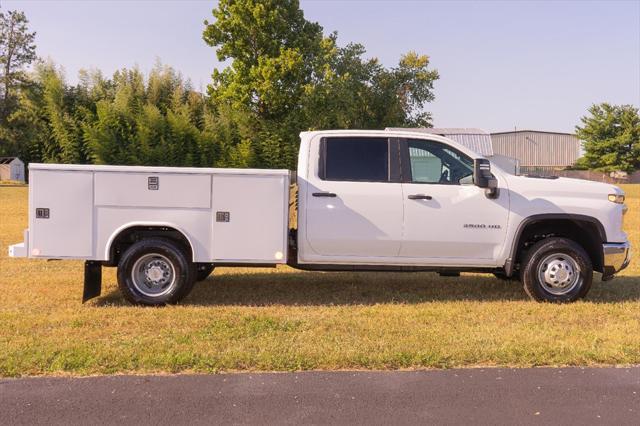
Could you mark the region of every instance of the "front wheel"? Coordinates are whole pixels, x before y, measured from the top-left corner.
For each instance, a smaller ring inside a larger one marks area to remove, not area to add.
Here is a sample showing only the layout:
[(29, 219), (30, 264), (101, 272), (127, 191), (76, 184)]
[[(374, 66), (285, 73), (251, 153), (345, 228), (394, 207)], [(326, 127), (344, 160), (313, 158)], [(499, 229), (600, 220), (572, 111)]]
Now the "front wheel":
[(526, 292), (532, 299), (544, 302), (569, 303), (585, 297), (591, 286), (593, 271), (591, 260), (583, 248), (574, 241), (564, 238), (553, 237), (539, 241), (528, 251), (521, 268), (520, 276)]
[(119, 288), (124, 297), (132, 304), (147, 305), (160, 305), (177, 303), (189, 294), (195, 282), (196, 276), (196, 268), (180, 246), (169, 240), (157, 238), (139, 241), (128, 248), (119, 261), (117, 275)]

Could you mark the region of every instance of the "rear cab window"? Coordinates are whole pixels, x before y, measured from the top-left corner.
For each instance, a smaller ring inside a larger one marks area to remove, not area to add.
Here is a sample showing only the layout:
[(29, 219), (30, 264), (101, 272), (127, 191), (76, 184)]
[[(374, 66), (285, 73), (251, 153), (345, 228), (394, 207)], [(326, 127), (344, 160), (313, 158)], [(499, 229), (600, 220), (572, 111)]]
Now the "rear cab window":
[(375, 182), (391, 182), (390, 151), (390, 142), (388, 138), (376, 137), (331, 137), (321, 140), (321, 151), (319, 169), (319, 176), (321, 180), (334, 181)]

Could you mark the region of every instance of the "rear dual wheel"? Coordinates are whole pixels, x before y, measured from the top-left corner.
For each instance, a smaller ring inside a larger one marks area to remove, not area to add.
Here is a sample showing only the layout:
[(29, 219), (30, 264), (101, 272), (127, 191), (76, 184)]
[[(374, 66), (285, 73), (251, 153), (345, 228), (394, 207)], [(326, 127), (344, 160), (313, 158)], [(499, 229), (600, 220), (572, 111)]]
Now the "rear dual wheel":
[(124, 297), (132, 304), (153, 306), (177, 303), (189, 294), (196, 280), (197, 273), (196, 266), (192, 263), (182, 247), (168, 239), (155, 238), (140, 241), (129, 247), (124, 253), (119, 261), (117, 274), (119, 288)]

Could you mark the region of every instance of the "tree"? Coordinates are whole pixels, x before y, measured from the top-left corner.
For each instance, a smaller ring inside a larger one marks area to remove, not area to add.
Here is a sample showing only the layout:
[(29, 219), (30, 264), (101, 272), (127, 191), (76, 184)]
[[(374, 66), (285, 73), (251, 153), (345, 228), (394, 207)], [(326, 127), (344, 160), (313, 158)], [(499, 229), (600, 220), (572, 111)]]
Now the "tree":
[(433, 82), (439, 78), (437, 72), (428, 68), (428, 57), (411, 52), (402, 57), (397, 68), (387, 69), (375, 59), (364, 59), (365, 48), (358, 44), (350, 44), (343, 48), (337, 46), (337, 34), (323, 35), (323, 28), (317, 23), (306, 20), (297, 0), (221, 0), (213, 12), (214, 22), (205, 21), (204, 41), (215, 48), (220, 61), (231, 60), (230, 65), (221, 71), (214, 70), (212, 83), (208, 89), (214, 112), (234, 110), (236, 116), (241, 114), (245, 132), (234, 141), (245, 145), (239, 152), (249, 153), (254, 165), (268, 167), (295, 167), (299, 131), (326, 128), (378, 128), (388, 126), (417, 125), (430, 126), (430, 114), (424, 110), (425, 104), (433, 99)]
[(433, 90), (433, 82), (439, 78), (437, 71), (428, 69), (429, 61), (427, 56), (410, 52), (401, 57), (398, 67), (386, 70), (375, 58), (366, 60), (361, 57), (365, 54), (364, 46), (357, 44), (350, 44), (343, 48), (335, 48), (325, 72), (318, 81), (308, 87), (305, 110), (308, 114), (308, 124), (310, 129), (337, 128), (356, 128), (367, 129), (398, 126), (431, 127), (431, 116), (422, 106), (434, 99)]
[(50, 137), (50, 132), (46, 120), (46, 114), (44, 110), (43, 87), (36, 82), (32, 82), (18, 93), (17, 106), (7, 118), (4, 123), (0, 123), (0, 156), (19, 156), (25, 163), (34, 162), (43, 162), (46, 155), (45, 151)]
[(49, 64), (38, 63), (29, 79), (15, 95), (15, 102), (10, 112), (0, 125), (0, 155), (18, 156), (27, 163), (32, 162), (54, 161), (58, 160), (59, 148), (55, 144), (47, 118), (44, 84), (51, 71)]
[(590, 116), (581, 117), (582, 126), (576, 126), (576, 133), (579, 139), (584, 141), (585, 155), (578, 160), (577, 166), (607, 171), (622, 170), (630, 173), (640, 168), (640, 117), (638, 108), (631, 105), (623, 105), (619, 106), (603, 103), (589, 107)]
[(147, 77), (136, 69), (121, 69), (110, 78), (104, 78), (100, 72), (81, 71), (78, 85), (66, 84), (63, 71), (51, 62), (38, 62), (29, 76), (29, 82), (17, 92), (15, 106), (0, 129), (0, 155), (17, 155), (28, 162), (123, 164), (182, 166), (215, 166), (229, 165), (246, 166), (252, 164), (251, 152), (238, 140), (235, 148), (226, 149), (231, 133), (221, 132), (226, 123), (220, 119), (227, 113), (214, 114), (208, 107), (205, 96), (192, 90), (191, 85), (170, 67), (157, 64)]
[(13, 98), (13, 91), (15, 87), (25, 81), (24, 67), (32, 62), (36, 59), (35, 48), (35, 32), (29, 32), (27, 27), (28, 21), (24, 13), (19, 11), (10, 11), (6, 13), (0, 12), (0, 73), (0, 98), (2, 102), (0, 105), (0, 120), (4, 120), (9, 113)]
[(55, 144), (58, 154), (55, 160), (64, 163), (86, 163), (87, 159), (81, 124), (84, 117), (81, 115), (82, 103), (80, 91), (76, 88), (70, 88), (66, 85), (62, 72), (56, 70), (51, 63), (44, 71), (42, 77), (45, 115), (49, 126), (51, 137)]
[(91, 161), (100, 164), (132, 164), (158, 166), (214, 166), (223, 164), (221, 141), (216, 136), (217, 118), (208, 110), (206, 101), (203, 95), (192, 90), (191, 85), (170, 67), (157, 63), (147, 78), (137, 69), (123, 69), (116, 72), (111, 80), (105, 80), (100, 76), (89, 78), (83, 89), (74, 91), (88, 94), (94, 99), (84, 116), (76, 115), (82, 122), (83, 136)]
[[(314, 59), (321, 51), (322, 29), (319, 24), (306, 21), (297, 0), (246, 0), (240, 1), (222, 0), (213, 11), (215, 22), (211, 23), (205, 21), (204, 39), (209, 45), (217, 47), (217, 58), (222, 61), (232, 59), (231, 65), (222, 71), (214, 70), (213, 81), (208, 90), (215, 111), (237, 110), (248, 117), (249, 133), (240, 135), (239, 141), (252, 140), (252, 151), (256, 152), (258, 165), (277, 167), (287, 167), (294, 162), (296, 151), (295, 143), (290, 132), (283, 128), (296, 119), (302, 119), (301, 102), (305, 85), (312, 79)], [(248, 152), (247, 141), (241, 151)]]

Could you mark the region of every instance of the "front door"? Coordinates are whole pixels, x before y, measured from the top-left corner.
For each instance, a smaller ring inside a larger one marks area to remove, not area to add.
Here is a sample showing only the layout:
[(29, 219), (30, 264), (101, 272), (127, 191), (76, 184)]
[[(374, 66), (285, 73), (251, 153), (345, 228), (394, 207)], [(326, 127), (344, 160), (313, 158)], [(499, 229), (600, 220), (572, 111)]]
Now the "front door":
[(508, 191), (500, 191), (498, 198), (487, 198), (483, 189), (473, 185), (473, 159), (445, 144), (434, 141), (418, 139), (406, 139), (401, 142), (403, 165), (404, 232), (400, 258), (419, 258), (430, 264), (489, 264), (498, 257), (504, 243), (508, 214)]
[(398, 140), (381, 137), (350, 137), (324, 137), (320, 143), (319, 165), (309, 169), (306, 203), (306, 239), (311, 250), (326, 261), (345, 262), (344, 256), (353, 256), (353, 262), (376, 263), (376, 258), (387, 258), (397, 256), (401, 246), (403, 210), (402, 189), (399, 177)]

